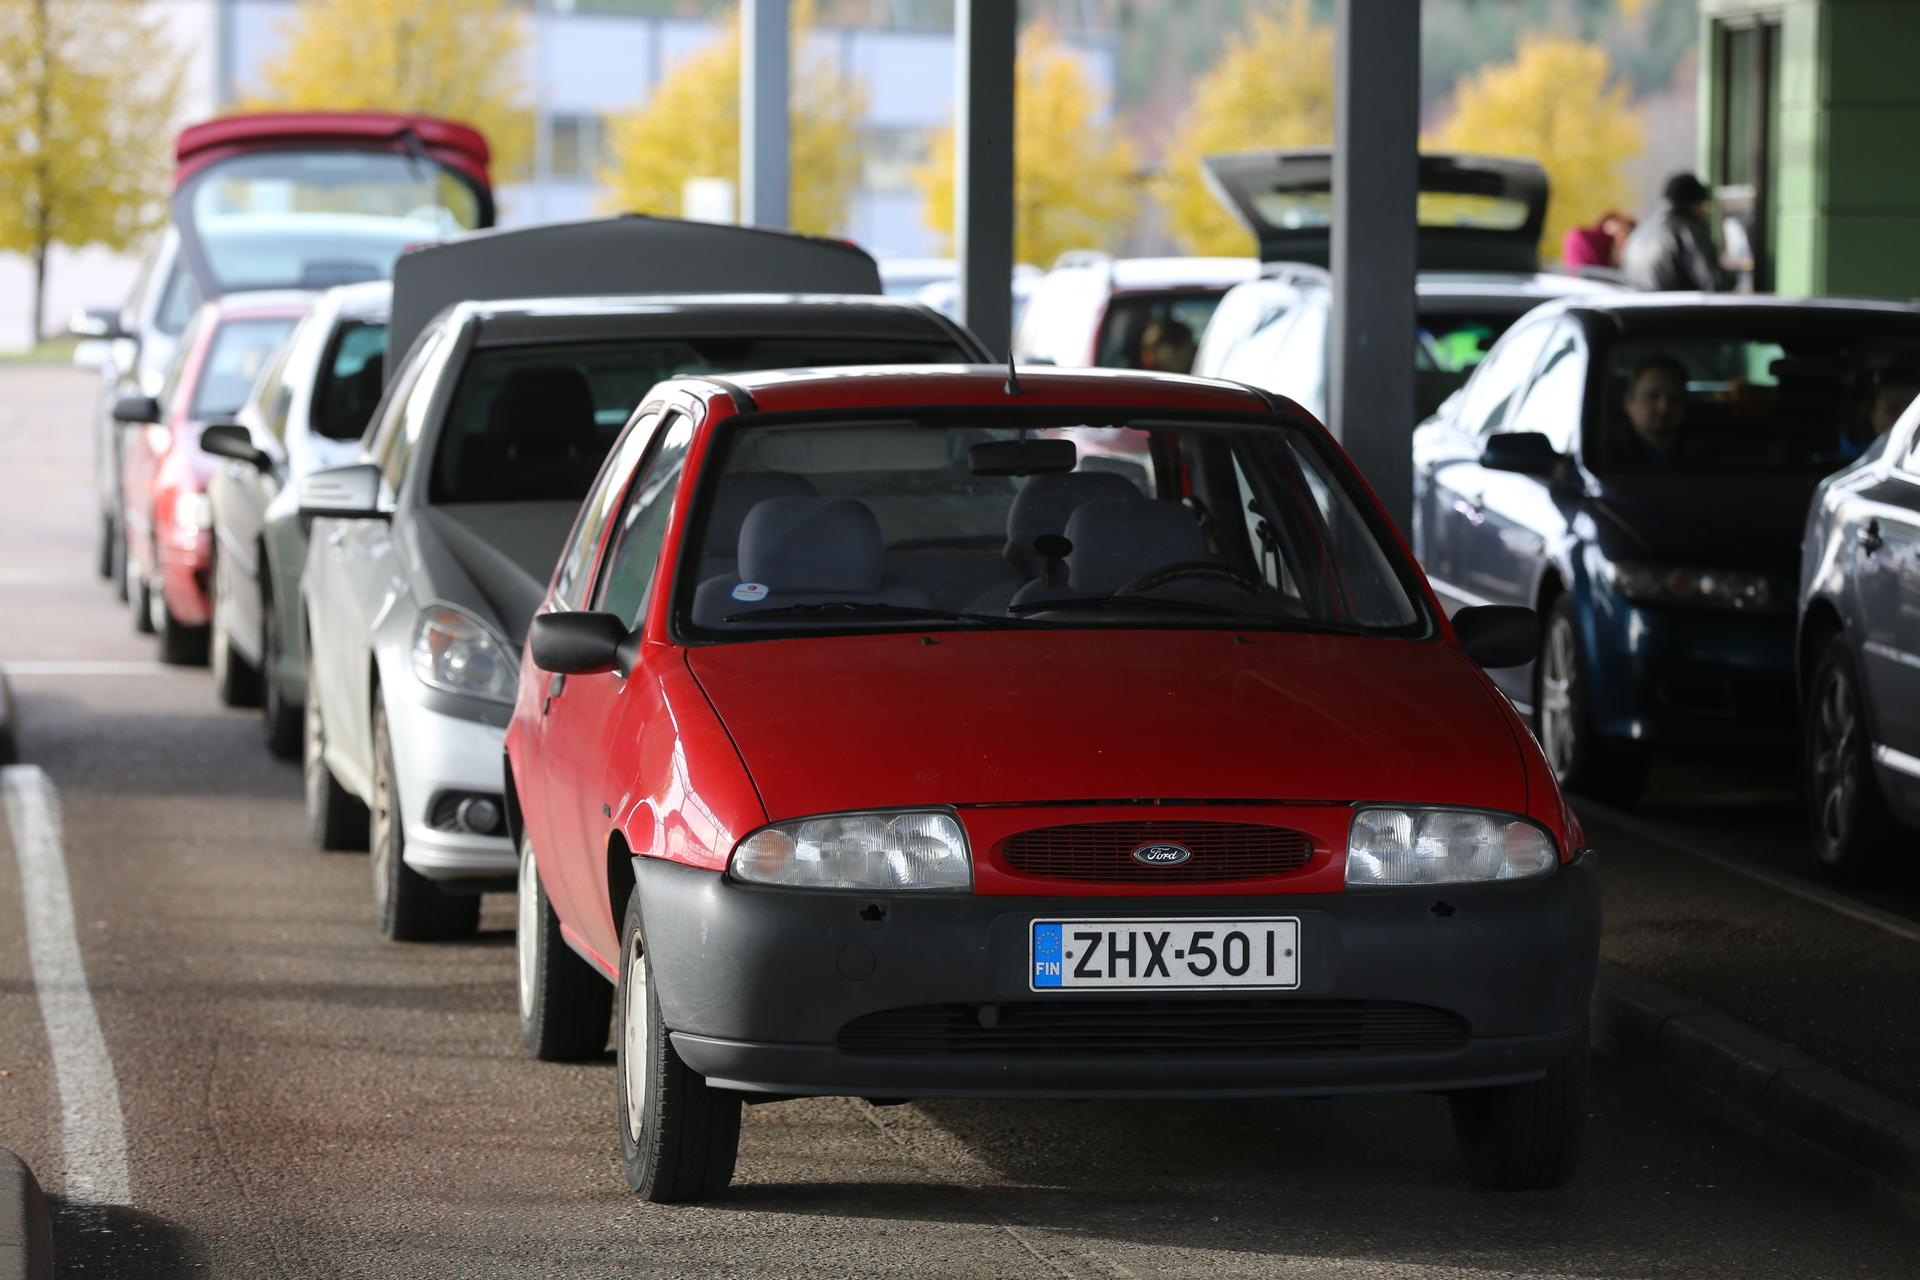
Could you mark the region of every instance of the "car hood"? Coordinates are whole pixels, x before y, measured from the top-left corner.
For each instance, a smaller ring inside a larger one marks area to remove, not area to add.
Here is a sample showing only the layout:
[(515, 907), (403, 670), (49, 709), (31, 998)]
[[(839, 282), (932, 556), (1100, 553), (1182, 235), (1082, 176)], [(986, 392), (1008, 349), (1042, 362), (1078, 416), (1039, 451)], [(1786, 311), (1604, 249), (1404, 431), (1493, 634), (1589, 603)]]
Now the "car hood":
[(1456, 648), (1427, 642), (1254, 632), (1036, 630), (810, 638), (717, 645), (690, 650), (688, 663), (735, 743), (772, 819), (869, 807), (1142, 799), (1398, 800), (1444, 802), (1524, 812), (1528, 799), (1519, 746), (1489, 683)]
[(419, 576), (419, 601), (439, 600), (469, 610), (496, 627), (517, 653), (559, 558), (560, 550), (579, 507), (573, 502), (513, 502), (419, 507), (410, 523), (412, 564)]
[(1591, 501), (1596, 521), (1602, 526), (1602, 548), (1613, 558), (1678, 562), (1779, 574), (1794, 573), (1808, 504), (1822, 477), (1808, 474), (1637, 476), (1628, 482), (1607, 481)]

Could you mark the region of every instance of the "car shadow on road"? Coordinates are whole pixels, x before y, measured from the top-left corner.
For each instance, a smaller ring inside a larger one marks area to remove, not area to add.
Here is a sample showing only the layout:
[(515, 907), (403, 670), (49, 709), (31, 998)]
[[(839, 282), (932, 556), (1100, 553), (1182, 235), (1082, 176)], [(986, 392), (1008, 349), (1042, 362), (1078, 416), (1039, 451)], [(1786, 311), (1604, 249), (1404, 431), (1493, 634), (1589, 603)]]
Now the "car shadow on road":
[(207, 1274), (204, 1252), (183, 1228), (161, 1217), (127, 1206), (71, 1203), (58, 1196), (49, 1196), (57, 1276), (90, 1276), (138, 1277), (142, 1280), (165, 1280)]

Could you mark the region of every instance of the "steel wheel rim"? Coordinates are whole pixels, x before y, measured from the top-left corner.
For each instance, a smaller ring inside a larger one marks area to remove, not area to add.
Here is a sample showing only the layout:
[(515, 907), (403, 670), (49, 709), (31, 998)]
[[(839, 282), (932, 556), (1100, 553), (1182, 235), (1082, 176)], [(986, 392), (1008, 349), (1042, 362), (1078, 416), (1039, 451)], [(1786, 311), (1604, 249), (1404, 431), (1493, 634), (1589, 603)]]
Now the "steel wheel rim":
[[(626, 978), (621, 1005), (621, 1066), (625, 1087), (627, 1136), (636, 1147), (642, 1136), (651, 1051), (651, 1025), (646, 1013), (646, 964), (637, 935), (628, 947)], [(638, 1011), (634, 1006), (636, 999), (640, 1002)]]
[(383, 723), (377, 732), (374, 766), (371, 838), (371, 857), (376, 905), (382, 913), (383, 919), (389, 896), (389, 878), (392, 853), (390, 842), (394, 817), (391, 792), (392, 786), (389, 746)]
[(530, 1021), (534, 1012), (533, 999), (537, 953), (538, 899), (538, 876), (531, 849), (523, 843), (520, 851), (516, 935), (519, 1007), (523, 1020)]
[(1850, 828), (1858, 775), (1855, 745), (1858, 722), (1846, 677), (1839, 669), (1829, 669), (1816, 696), (1809, 756), (1813, 771), (1818, 833), (1826, 850), (1835, 850), (1843, 845)]
[(1540, 679), (1540, 711), (1542, 746), (1557, 777), (1564, 778), (1571, 768), (1576, 745), (1571, 692), (1577, 662), (1572, 629), (1563, 619), (1555, 619), (1549, 630), (1546, 651), (1543, 655)]

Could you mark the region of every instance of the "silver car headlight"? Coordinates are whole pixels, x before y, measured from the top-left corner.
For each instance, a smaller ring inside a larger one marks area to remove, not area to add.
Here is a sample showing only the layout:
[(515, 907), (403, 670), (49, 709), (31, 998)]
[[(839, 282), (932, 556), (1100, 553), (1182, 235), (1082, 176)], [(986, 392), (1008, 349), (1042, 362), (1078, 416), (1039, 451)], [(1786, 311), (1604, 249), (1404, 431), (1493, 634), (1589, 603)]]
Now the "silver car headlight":
[(1350, 887), (1430, 885), (1519, 879), (1547, 874), (1557, 863), (1555, 839), (1535, 823), (1510, 815), (1470, 809), (1412, 808), (1363, 808), (1355, 812), (1350, 829), (1345, 883)]
[(730, 861), (730, 874), (742, 881), (783, 887), (876, 890), (968, 890), (971, 885), (970, 855), (964, 831), (954, 816), (939, 809), (861, 813), (775, 823), (754, 833), (737, 844)]
[(1606, 568), (1607, 579), (1628, 599), (1637, 603), (1741, 612), (1774, 612), (1777, 606), (1771, 586), (1763, 574), (1742, 571), (1633, 562), (1613, 562)]
[(423, 610), (417, 622), (412, 650), (412, 667), (418, 679), (428, 686), (450, 692), (512, 703), (517, 691), (517, 672), (505, 644), (484, 623), (465, 611), (449, 605), (435, 604)]

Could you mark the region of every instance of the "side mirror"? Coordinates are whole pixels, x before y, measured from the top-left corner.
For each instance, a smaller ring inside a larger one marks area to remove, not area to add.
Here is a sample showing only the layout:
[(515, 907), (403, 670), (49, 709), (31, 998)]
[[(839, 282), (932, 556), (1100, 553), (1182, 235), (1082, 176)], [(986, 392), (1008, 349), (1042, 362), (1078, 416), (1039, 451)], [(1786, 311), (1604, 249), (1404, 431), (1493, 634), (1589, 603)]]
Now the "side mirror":
[(161, 422), (163, 415), (160, 405), (154, 397), (146, 395), (127, 395), (117, 398), (112, 411), (113, 418), (120, 423), (130, 425), (152, 424)]
[(537, 614), (532, 621), (529, 632), (529, 647), (533, 664), (541, 670), (564, 675), (596, 674), (614, 670), (618, 664), (619, 650), (628, 637), (628, 629), (615, 615), (602, 612), (557, 611)]
[(354, 519), (377, 518), (387, 514), (378, 507), (382, 473), (377, 465), (368, 462), (313, 472), (301, 479), (298, 492), (300, 516), (304, 518), (324, 517)]
[(76, 337), (109, 340), (128, 337), (120, 322), (120, 313), (117, 308), (77, 308), (70, 317), (68, 327), (69, 333)]
[(1536, 658), (1539, 646), (1540, 626), (1537, 614), (1532, 609), (1513, 606), (1479, 606), (1461, 609), (1452, 616), (1452, 624), (1463, 648), (1481, 667), (1498, 668), (1521, 666)]
[(1548, 475), (1558, 467), (1563, 456), (1554, 449), (1547, 436), (1538, 432), (1508, 432), (1491, 435), (1487, 440), (1480, 459), (1481, 465), (1489, 469), (1539, 476)]
[(205, 453), (244, 463), (263, 471), (269, 469), (272, 461), (270, 455), (253, 444), (251, 436), (245, 427), (237, 423), (215, 423), (205, 427), (200, 434), (199, 447)]

